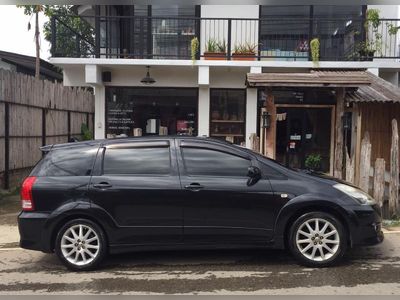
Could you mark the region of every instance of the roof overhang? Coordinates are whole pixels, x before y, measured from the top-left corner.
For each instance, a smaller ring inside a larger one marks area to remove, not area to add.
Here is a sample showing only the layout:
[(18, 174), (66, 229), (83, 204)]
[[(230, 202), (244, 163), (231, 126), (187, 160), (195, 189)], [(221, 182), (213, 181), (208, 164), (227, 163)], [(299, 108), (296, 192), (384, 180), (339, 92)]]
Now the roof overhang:
[(371, 80), (366, 71), (313, 71), (305, 73), (247, 73), (246, 84), (249, 87), (345, 87), (356, 88), (362, 86), (371, 85)]

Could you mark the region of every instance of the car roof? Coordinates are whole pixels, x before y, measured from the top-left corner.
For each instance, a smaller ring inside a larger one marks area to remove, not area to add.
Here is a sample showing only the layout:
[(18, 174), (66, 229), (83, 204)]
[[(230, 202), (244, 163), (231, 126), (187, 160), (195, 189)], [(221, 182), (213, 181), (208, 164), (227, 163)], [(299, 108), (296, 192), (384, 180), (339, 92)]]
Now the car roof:
[(119, 138), (105, 139), (65, 143), (61, 144), (47, 145), (40, 148), (43, 152), (48, 152), (53, 149), (80, 148), (78, 147), (103, 146), (112, 145), (116, 144), (133, 142), (146, 141), (153, 141), (177, 139), (207, 142), (214, 144), (227, 145), (231, 147), (232, 143), (218, 139), (202, 136), (198, 137), (188, 136), (172, 136), (167, 135), (163, 136), (152, 136), (128, 137)]

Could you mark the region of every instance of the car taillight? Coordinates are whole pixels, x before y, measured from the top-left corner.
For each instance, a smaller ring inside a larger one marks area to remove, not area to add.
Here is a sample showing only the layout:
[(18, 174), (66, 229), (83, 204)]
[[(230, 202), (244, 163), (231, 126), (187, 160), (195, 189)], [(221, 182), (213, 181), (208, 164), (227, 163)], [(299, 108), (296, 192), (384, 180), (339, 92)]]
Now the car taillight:
[(22, 185), (21, 194), (21, 200), (22, 210), (25, 211), (33, 211), (34, 209), (34, 204), (32, 194), (32, 188), (36, 180), (36, 177), (32, 176), (30, 176), (25, 179)]

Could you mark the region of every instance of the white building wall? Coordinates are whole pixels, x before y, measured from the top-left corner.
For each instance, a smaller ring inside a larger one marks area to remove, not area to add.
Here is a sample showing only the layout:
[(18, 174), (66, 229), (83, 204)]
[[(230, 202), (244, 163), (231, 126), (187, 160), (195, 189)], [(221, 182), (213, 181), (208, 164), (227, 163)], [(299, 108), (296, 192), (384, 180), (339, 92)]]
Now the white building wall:
[(198, 135), (201, 136), (209, 136), (210, 111), (210, 90), (208, 86), (202, 86), (200, 87), (199, 88), (198, 117)]
[(99, 85), (94, 88), (95, 92), (95, 110), (94, 131), (95, 139), (104, 139), (105, 137), (105, 114), (106, 116), (105, 107), (105, 88), (103, 85)]

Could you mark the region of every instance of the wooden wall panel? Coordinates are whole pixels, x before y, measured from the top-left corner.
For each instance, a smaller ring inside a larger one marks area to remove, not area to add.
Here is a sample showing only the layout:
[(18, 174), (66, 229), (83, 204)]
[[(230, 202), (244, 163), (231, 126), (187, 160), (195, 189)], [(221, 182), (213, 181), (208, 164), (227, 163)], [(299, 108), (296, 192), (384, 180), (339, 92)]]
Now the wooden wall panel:
[[(394, 117), (400, 123), (400, 104), (391, 104), (365, 103), (360, 105), (360, 109), (362, 114), (361, 129), (362, 137), (367, 130), (370, 136), (370, 140), (372, 145), (371, 157), (371, 161), (375, 162), (376, 158), (384, 158), (386, 162), (390, 162), (391, 133), (391, 122)], [(389, 170), (389, 164), (386, 164), (386, 169)]]

